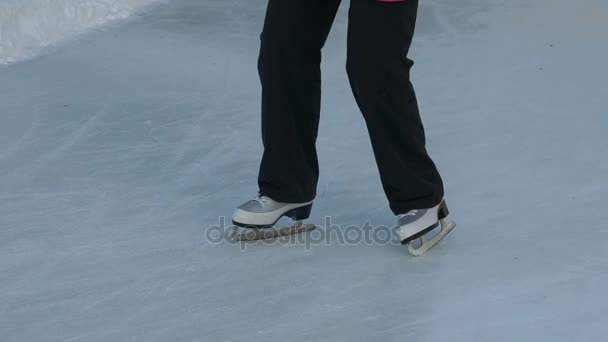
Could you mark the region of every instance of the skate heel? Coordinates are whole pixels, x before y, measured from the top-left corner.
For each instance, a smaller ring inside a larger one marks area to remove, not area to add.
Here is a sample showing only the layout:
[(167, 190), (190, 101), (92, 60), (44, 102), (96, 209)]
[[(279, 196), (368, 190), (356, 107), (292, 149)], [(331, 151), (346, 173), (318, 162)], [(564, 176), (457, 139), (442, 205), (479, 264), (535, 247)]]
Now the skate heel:
[[(449, 214), (449, 210), (444, 200), (439, 206), (437, 214), (439, 222), (434, 225), (434, 226), (427, 229), (418, 234), (413, 238), (408, 239), (405, 241), (412, 242), (408, 244), (408, 250), (412, 256), (419, 256), (425, 253), (440, 241), (455, 228), (456, 224), (454, 222), (450, 222), (446, 219)], [(440, 231), (433, 236), (425, 236), (425, 234), (429, 232), (437, 226), (441, 227)], [(416, 245), (414, 240), (419, 240)]]
[(299, 221), (304, 220), (309, 218), (312, 208), (312, 203), (307, 205), (293, 209), (285, 213), (285, 216), (289, 217), (295, 221)]
[(442, 220), (446, 218), (449, 214), (449, 210), (445, 201), (442, 201), (438, 210), (438, 220)]

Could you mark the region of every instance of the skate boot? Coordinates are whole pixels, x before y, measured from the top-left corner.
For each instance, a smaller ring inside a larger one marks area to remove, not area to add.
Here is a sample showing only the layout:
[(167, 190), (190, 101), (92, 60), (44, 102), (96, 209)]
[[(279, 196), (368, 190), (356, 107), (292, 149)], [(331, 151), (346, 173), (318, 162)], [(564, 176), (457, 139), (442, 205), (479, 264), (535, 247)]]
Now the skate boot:
[[(236, 227), (232, 237), (236, 240), (250, 240), (267, 239), (304, 232), (310, 230), (315, 229), (315, 225), (304, 224), (301, 222), (309, 217), (312, 207), (312, 201), (303, 203), (284, 203), (275, 201), (269, 197), (265, 196), (260, 196), (255, 199), (246, 202), (237, 208), (234, 213), (232, 222)], [(270, 229), (284, 216), (291, 218), (294, 223), (290, 226), (277, 229)]]
[[(420, 209), (412, 210), (402, 214), (398, 215), (398, 222), (399, 226), (398, 233), (402, 244), (408, 244), (408, 250), (414, 256), (419, 256), (425, 253), (429, 250), (445, 237), (455, 226), (455, 222), (448, 222), (446, 217), (450, 214), (446, 204), (443, 200), (439, 205), (428, 209)], [(440, 231), (430, 238), (426, 235), (439, 226), (441, 226)]]

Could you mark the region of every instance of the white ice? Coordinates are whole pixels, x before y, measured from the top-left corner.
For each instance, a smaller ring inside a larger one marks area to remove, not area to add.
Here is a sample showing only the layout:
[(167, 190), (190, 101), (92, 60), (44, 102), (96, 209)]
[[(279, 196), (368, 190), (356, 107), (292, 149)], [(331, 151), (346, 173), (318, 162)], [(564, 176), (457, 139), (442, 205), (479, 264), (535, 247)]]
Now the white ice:
[[(603, 0), (512, 0), (423, 1), (412, 56), (417, 62), (413, 70), (431, 152), (445, 179), (450, 209), (459, 226), (431, 252), (420, 258), (410, 257), (401, 245), (320, 243), (306, 250), (305, 243), (236, 245), (225, 242), (214, 244), (205, 239), (206, 228), (231, 214), (233, 207), (254, 195), (260, 154), (259, 87), (256, 71), (257, 48), (265, 7), (265, 0), (174, 0), (122, 25), (93, 32), (34, 59), (0, 68), (0, 341), (29, 341), (603, 341), (608, 334), (608, 213), (603, 202), (608, 196), (608, 119), (606, 104), (608, 97), (608, 4)], [(322, 224), (326, 216), (342, 227), (357, 224), (390, 225), (394, 222), (383, 194), (363, 121), (350, 94), (344, 69), (348, 2), (344, 2), (324, 52), (324, 103), (318, 144), (322, 175), (311, 221)]]
[(0, 64), (9, 64), (33, 57), (49, 47), (106, 23), (128, 17), (144, 7), (155, 2), (155, 0), (0, 0)]

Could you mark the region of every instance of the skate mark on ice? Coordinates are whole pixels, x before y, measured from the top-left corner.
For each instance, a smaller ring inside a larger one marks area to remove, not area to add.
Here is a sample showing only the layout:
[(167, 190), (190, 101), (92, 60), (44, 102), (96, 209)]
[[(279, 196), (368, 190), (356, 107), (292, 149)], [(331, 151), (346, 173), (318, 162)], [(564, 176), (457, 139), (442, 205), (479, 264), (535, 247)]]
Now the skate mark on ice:
[(108, 112), (110, 105), (112, 94), (108, 94), (102, 107), (94, 114), (90, 117), (74, 131), (57, 147), (51, 150), (38, 160), (38, 164), (46, 164), (57, 159), (68, 150), (82, 139), (87, 131), (94, 127), (99, 118), (105, 116)]
[(38, 127), (40, 112), (36, 111), (33, 121), (25, 133), (20, 136), (13, 144), (0, 154), (0, 161), (4, 160), (19, 150), (29, 139), (31, 137)]

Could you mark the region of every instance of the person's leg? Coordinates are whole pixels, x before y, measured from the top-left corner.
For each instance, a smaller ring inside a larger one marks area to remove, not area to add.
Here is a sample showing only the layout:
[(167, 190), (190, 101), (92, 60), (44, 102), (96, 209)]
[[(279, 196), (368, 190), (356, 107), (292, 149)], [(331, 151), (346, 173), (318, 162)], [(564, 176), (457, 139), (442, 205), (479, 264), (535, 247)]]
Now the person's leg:
[(261, 35), (261, 46), (258, 64), (259, 73), (262, 86), (262, 136), (264, 151), (260, 167), (258, 181), (260, 195), (270, 197), (276, 201), (288, 203), (301, 203), (311, 201), (315, 197), (319, 171), (315, 145), (317, 136), (320, 110), (321, 82), (321, 50), (325, 42), (341, 0), (269, 0), (263, 31)]
[(351, 0), (349, 16), (347, 69), (354, 95), (366, 121), (384, 189), (390, 203), (391, 210), (397, 215), (413, 209), (430, 208), (440, 203), (444, 194), (443, 183), (435, 165), (427, 153), (425, 145), (425, 136), (413, 87), (410, 81), (410, 69), (413, 63), (407, 56), (414, 32), (418, 4), (418, 0), (391, 1), (365, 0)]

